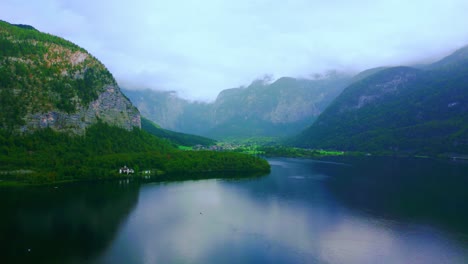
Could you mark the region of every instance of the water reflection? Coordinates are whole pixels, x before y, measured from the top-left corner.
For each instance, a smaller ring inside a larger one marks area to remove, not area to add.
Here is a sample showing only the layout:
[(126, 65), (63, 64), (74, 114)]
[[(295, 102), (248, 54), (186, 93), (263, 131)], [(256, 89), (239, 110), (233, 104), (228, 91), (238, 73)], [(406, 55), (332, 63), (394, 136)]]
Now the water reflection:
[(465, 245), (453, 240), (450, 235), (431, 226), (412, 221), (405, 221), (392, 211), (388, 212), (387, 217), (378, 217), (374, 214), (356, 208), (363, 204), (354, 204), (351, 210), (343, 200), (356, 194), (360, 197), (366, 196), (371, 205), (386, 203), (378, 193), (371, 192), (364, 194), (367, 190), (357, 188), (353, 191), (345, 191), (343, 196), (338, 196), (345, 184), (334, 182), (329, 186), (330, 179), (347, 176), (339, 173), (344, 170), (353, 171), (354, 164), (327, 164), (304, 160), (277, 159), (270, 162), (273, 166), (272, 173), (267, 177), (235, 181), (209, 180), (162, 184), (145, 185), (140, 191), (139, 203), (110, 247), (99, 257), (95, 259), (94, 263), (463, 263), (468, 257)]
[(120, 184), (92, 183), (88, 184), (77, 184), (52, 187), (30, 188), (0, 188), (0, 210), (2, 214), (0, 218), (0, 243), (1, 253), (0, 262), (5, 263), (82, 263), (90, 260), (107, 247), (114, 237), (122, 222), (131, 211), (138, 199), (138, 186), (130, 184)]
[(346, 161), (353, 165), (346, 168), (325, 166), (316, 166), (315, 170), (322, 173), (333, 175), (327, 182), (327, 186), (339, 200), (354, 208), (367, 212), (377, 217), (392, 218), (404, 221), (409, 221), (441, 226), (459, 234), (462, 238), (468, 236), (468, 193), (465, 188), (468, 184), (468, 164), (460, 164), (443, 161), (418, 159), (380, 158), (368, 158), (366, 159), (351, 159)]
[(15, 189), (0, 189), (0, 231), (1, 263), (465, 263), (468, 258), (467, 244), (464, 238), (468, 233), (468, 211), (465, 203), (468, 197), (464, 190), (468, 180), (467, 167), (431, 161), (382, 159), (343, 160), (334, 162), (288, 159), (271, 159), (272, 173), (265, 177), (236, 180), (206, 180), (166, 183), (134, 184), (130, 182), (79, 184), (54, 187)]

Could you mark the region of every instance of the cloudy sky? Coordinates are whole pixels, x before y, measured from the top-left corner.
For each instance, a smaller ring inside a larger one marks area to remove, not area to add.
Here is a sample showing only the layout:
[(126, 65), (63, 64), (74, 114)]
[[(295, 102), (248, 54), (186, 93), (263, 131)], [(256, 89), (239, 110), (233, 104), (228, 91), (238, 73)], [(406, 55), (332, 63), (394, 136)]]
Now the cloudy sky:
[(29, 24), (42, 31), (63, 37), (85, 48), (104, 63), (112, 72), (122, 87), (134, 89), (148, 88), (160, 90), (176, 90), (182, 97), (200, 100), (213, 100), (220, 90), (248, 84), (255, 79), (271, 73), (274, 77), (289, 76), (305, 77), (332, 69), (355, 71), (383, 65), (406, 65), (440, 57), (468, 43), (468, 1), (464, 0), (372, 0), (287, 0), (237, 0), (233, 1), (209, 0), (198, 1), (170, 0), (119, 0), (107, 1), (85, 0), (0, 0), (0, 19), (13, 23)]

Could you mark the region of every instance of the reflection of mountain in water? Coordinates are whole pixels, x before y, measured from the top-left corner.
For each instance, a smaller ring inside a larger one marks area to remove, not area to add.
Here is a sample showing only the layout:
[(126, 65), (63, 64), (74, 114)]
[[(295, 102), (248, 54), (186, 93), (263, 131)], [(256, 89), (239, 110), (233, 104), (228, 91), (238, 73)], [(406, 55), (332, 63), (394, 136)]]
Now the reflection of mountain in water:
[(84, 184), (55, 187), (12, 189), (3, 189), (0, 193), (0, 209), (2, 213), (0, 220), (0, 245), (2, 253), (2, 263), (58, 263), (81, 262), (91, 259), (105, 249), (113, 239), (117, 232), (120, 225), (137, 203), (139, 185), (127, 185), (123, 186), (113, 183), (94, 184)]
[(359, 210), (389, 219), (400, 218), (407, 220), (430, 224), (440, 225), (454, 230), (468, 236), (468, 193), (465, 188), (468, 184), (468, 164), (456, 164), (442, 161), (415, 159), (377, 158), (347, 160), (353, 166), (315, 166), (315, 170), (330, 176), (326, 182), (333, 194), (341, 201)]
[[(268, 177), (263, 177), (258, 179), (242, 180), (242, 189), (243, 195), (248, 196), (256, 200), (264, 199), (268, 201), (275, 200), (281, 197), (281, 199), (292, 200), (302, 202), (309, 204), (319, 204), (322, 208), (333, 203), (333, 199), (329, 199), (327, 192), (323, 186), (322, 182), (326, 181), (327, 175), (314, 170), (315, 166), (320, 166), (321, 161), (317, 161), (305, 159), (279, 158), (269, 158), (268, 160), (272, 168), (271, 172)], [(238, 188), (237, 182), (230, 182), (224, 181), (224, 187)]]

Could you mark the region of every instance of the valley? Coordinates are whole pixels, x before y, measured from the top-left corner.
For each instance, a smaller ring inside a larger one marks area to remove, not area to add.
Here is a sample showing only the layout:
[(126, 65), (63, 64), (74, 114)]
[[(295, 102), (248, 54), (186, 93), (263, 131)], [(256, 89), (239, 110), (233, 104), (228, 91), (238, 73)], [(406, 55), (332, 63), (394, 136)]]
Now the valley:
[(146, 90), (123, 90), (134, 104), (152, 121), (172, 130), (214, 138), (221, 142), (232, 143), (249, 146), (255, 145), (323, 150), (389, 156), (429, 156), (442, 158), (463, 157), (468, 154), (468, 90), (466, 86), (468, 73), (468, 47), (464, 47), (436, 62), (415, 68), (411, 67), (382, 67), (366, 70), (353, 76), (332, 72), (318, 79), (299, 79), (284, 77), (270, 83), (264, 80), (258, 80), (246, 87), (223, 90), (212, 103), (192, 102), (179, 98), (176, 93)]
[(443, 1), (268, 1), (250, 0), (228, 1), (60, 1), (4, 0), (0, 7), (0, 200), (0, 263), (94, 264), (161, 263), (373, 263), (467, 263), (468, 257), (468, 57), (467, 0)]

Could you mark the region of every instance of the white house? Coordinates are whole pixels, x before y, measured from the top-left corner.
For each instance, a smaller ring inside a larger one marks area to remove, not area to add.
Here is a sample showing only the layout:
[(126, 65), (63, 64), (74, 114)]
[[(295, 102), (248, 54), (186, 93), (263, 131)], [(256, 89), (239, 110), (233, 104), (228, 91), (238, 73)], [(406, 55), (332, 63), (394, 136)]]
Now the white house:
[(119, 169), (119, 171), (120, 174), (133, 174), (134, 172), (134, 170), (130, 168), (129, 168), (126, 166), (125, 166)]

